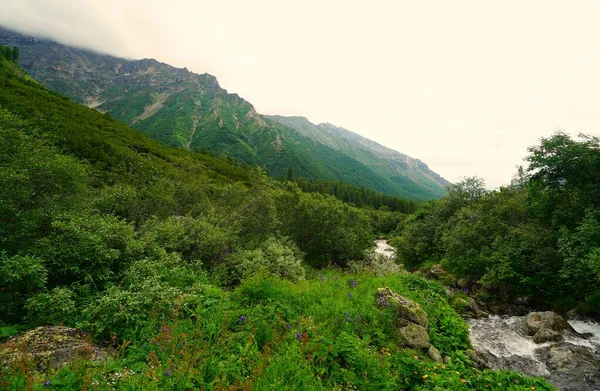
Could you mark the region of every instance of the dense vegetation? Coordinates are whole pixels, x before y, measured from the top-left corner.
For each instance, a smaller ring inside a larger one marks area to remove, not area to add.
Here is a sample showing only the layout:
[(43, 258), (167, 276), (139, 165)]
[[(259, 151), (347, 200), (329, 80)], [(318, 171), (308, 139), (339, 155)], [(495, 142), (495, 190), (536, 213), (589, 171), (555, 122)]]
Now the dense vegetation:
[(359, 187), (339, 182), (315, 180), (307, 180), (303, 178), (297, 178), (293, 180), (303, 191), (310, 192), (317, 192), (323, 194), (330, 194), (343, 201), (361, 207), (365, 207), (377, 209), (383, 208), (392, 211), (402, 212), (408, 214), (414, 212), (418, 204), (410, 200), (391, 196), (373, 191), (364, 187)]
[(582, 135), (577, 140), (564, 133), (559, 132), (550, 137), (542, 139), (540, 145), (529, 148), (528, 169), (521, 169), (511, 185), (487, 192), (480, 179), (471, 178), (451, 187), (448, 196), (439, 201), (427, 203), (407, 219), (395, 240), (401, 260), (411, 268), (427, 268), (439, 261), (458, 278), (468, 278), (473, 288), (478, 289), (481, 298), (508, 303), (528, 301), (532, 305), (564, 311), (577, 307), (580, 312), (600, 316), (600, 138)]
[[(404, 389), (551, 390), (547, 383), (511, 372), (479, 371), (464, 352), (470, 347), (466, 325), (450, 306), (440, 285), (403, 272), (395, 263), (367, 253), (373, 238), (372, 214), (327, 195), (304, 193), (293, 183), (270, 180), (260, 168), (235, 166), (224, 159), (164, 146), (107, 116), (69, 101), (19, 73), (0, 56), (0, 339), (32, 326), (65, 324), (90, 331), (96, 342), (111, 344), (118, 352), (113, 360), (97, 363), (79, 361), (40, 374), (27, 358), (13, 360), (0, 369), (0, 388), (10, 390), (39, 389), (141, 389), (146, 390), (233, 389)], [(394, 314), (375, 303), (375, 290), (385, 285), (421, 304), (428, 314), (429, 338), (453, 362), (442, 365), (394, 342)]]

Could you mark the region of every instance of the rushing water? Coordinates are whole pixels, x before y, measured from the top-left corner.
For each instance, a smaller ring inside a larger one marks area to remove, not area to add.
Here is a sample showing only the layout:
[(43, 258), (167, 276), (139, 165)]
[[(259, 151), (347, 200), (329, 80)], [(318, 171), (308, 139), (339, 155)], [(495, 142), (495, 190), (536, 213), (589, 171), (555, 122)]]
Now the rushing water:
[(536, 344), (531, 337), (526, 335), (520, 328), (524, 318), (516, 316), (508, 317), (493, 316), (488, 318), (467, 320), (470, 327), (471, 341), (476, 351), (488, 360), (488, 365), (493, 369), (507, 369), (516, 370), (532, 376), (543, 376), (560, 390), (567, 391), (600, 391), (600, 324), (587, 321), (568, 321), (576, 332), (565, 331), (563, 342), (548, 342), (541, 344)]
[(387, 240), (380, 240), (382, 239), (374, 241), (376, 242), (376, 246), (375, 251), (376, 253), (381, 254), (389, 258), (393, 258), (395, 256), (395, 252), (394, 248), (387, 243)]

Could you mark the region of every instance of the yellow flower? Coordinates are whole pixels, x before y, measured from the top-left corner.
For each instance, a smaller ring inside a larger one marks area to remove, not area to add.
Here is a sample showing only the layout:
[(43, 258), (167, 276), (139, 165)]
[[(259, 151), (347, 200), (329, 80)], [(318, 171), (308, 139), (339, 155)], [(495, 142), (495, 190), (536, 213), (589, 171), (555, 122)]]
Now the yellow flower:
[(465, 379), (461, 379), (462, 384), (463, 383), (466, 383), (466, 380)]
[(428, 378), (428, 375), (424, 375), (423, 374), (422, 379), (424, 379)]

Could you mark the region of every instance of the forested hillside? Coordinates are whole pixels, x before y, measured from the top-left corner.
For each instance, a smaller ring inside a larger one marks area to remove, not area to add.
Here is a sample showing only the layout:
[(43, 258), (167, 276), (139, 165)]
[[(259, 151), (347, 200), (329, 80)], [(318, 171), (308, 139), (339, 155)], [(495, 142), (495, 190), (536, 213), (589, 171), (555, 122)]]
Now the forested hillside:
[[(466, 325), (450, 305), (441, 285), (406, 273), (394, 261), (368, 252), (373, 240), (372, 214), (400, 219), (398, 212), (353, 207), (329, 195), (305, 193), (291, 182), (271, 180), (261, 168), (240, 166), (221, 158), (167, 146), (92, 109), (79, 105), (39, 84), (25, 74), (0, 50), (0, 340), (30, 329), (9, 341), (0, 341), (0, 388), (13, 391), (45, 389), (78, 390), (191, 390), (344, 389), (389, 390), (405, 389), (552, 390), (546, 382), (508, 371), (496, 372), (480, 368), (470, 344)], [(410, 303), (410, 313), (405, 311), (402, 303)]]
[[(291, 168), (297, 177), (330, 181), (339, 181), (392, 195), (421, 201), (441, 197), (448, 182), (430, 170), (424, 163), (394, 151), (385, 159), (388, 163), (380, 165), (381, 159), (365, 148), (363, 142), (347, 138), (344, 149), (305, 134), (292, 127), (258, 114), (252, 105), (236, 94), (232, 94), (220, 87), (216, 78), (208, 74), (196, 74), (185, 69), (179, 69), (153, 59), (129, 60), (62, 45), (51, 41), (25, 36), (0, 28), (0, 44), (20, 47), (20, 65), (38, 81), (78, 102), (110, 115), (128, 125), (145, 133), (167, 145), (194, 150), (208, 150), (268, 169), (270, 176), (277, 178), (283, 178)], [(328, 129), (322, 129), (323, 135), (327, 135)]]
[(447, 196), (440, 200), (424, 204), (405, 221), (394, 242), (399, 252), (399, 259), (412, 269), (421, 268), (426, 271), (434, 264), (439, 262), (450, 271), (484, 301), (491, 303), (499, 311), (508, 304), (524, 303), (537, 308), (550, 308), (563, 312), (574, 309), (584, 314), (600, 317), (600, 141), (598, 137), (582, 135), (577, 139), (560, 132), (542, 140), (539, 146), (530, 147), (527, 159), (528, 167), (519, 171), (511, 185), (492, 191), (486, 190), (482, 181), (476, 178), (471, 178), (451, 187)]

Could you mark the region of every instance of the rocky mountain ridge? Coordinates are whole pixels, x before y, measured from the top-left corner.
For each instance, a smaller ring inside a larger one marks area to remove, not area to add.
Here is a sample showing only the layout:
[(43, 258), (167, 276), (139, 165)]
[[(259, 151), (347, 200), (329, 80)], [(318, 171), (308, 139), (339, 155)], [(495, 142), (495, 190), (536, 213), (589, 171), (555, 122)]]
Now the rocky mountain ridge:
[(441, 197), (448, 182), (432, 171), (422, 162), (382, 146), (358, 135), (329, 124), (314, 125), (309, 123), (307, 130), (277, 116), (261, 116), (248, 101), (221, 88), (216, 78), (208, 74), (198, 74), (151, 59), (130, 60), (67, 46), (49, 40), (25, 36), (0, 27), (0, 44), (20, 46), (20, 65), (35, 79), (80, 103), (106, 113), (168, 145), (195, 150), (209, 150), (267, 168), (274, 177), (284, 177), (291, 167), (295, 176), (316, 179), (339, 181), (414, 200), (424, 200)]

